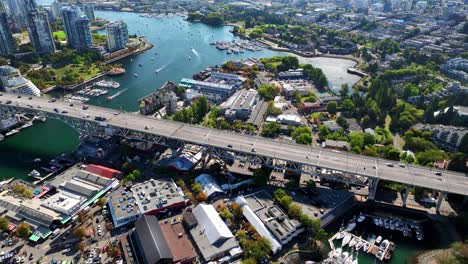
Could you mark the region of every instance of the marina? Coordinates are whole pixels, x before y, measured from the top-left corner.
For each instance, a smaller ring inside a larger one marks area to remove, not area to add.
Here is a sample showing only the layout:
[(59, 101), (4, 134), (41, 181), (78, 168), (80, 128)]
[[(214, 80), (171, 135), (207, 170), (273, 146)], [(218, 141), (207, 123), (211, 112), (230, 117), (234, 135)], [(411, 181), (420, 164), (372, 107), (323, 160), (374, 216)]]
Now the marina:
[[(95, 83), (91, 86), (86, 87), (73, 93), (70, 93), (63, 96), (64, 100), (71, 103), (85, 103), (89, 101), (93, 97), (99, 97), (108, 94), (109, 91), (106, 89), (117, 89), (120, 87), (120, 83), (116, 81), (101, 80)], [(117, 95), (108, 96), (107, 98), (112, 97), (111, 99), (121, 94), (124, 90), (117, 92)]]
[[(399, 234), (403, 237), (408, 238), (415, 238), (418, 242), (424, 239), (423, 231), (421, 225), (414, 221), (401, 219), (396, 217), (386, 217), (375, 215), (365, 214), (361, 212), (360, 214), (351, 218), (347, 225), (343, 225), (329, 240), (331, 251), (325, 263), (347, 263), (345, 262), (334, 262), (338, 257), (342, 257), (342, 255), (345, 250), (353, 252), (367, 254), (373, 256), (380, 261), (389, 261), (392, 257), (397, 245), (392, 241), (392, 237)], [(370, 232), (365, 231), (362, 229), (368, 227), (373, 225), (376, 229)]]
[(251, 41), (240, 39), (234, 39), (236, 40), (228, 41), (214, 41), (209, 44), (214, 46), (219, 50), (226, 50), (226, 54), (230, 54), (234, 53), (235, 54), (242, 53), (246, 50), (256, 52), (256, 51), (260, 51), (266, 48), (267, 47), (263, 44), (259, 42), (255, 41)]

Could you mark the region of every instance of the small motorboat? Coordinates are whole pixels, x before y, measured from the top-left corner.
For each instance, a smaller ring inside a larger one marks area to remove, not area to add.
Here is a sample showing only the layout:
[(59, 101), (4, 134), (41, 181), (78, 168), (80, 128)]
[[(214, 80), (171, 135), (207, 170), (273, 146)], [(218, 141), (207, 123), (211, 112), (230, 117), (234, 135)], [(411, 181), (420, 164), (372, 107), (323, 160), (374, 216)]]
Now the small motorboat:
[(388, 219), (385, 219), (384, 222), (384, 226), (387, 230), (388, 229), (390, 228)]
[(370, 249), (370, 243), (365, 242), (363, 246), (363, 251), (366, 252)]
[(41, 162), (41, 159), (39, 158), (35, 158), (37, 159), (34, 159), (35, 164), (36, 163)]
[(359, 238), (355, 237), (349, 242), (348, 246), (349, 244), (349, 247), (352, 247), (356, 245), (358, 241), (358, 239)]
[(356, 243), (355, 247), (356, 251), (359, 251), (364, 245), (366, 243), (361, 240), (358, 240), (360, 241)]
[(134, 77), (138, 77), (138, 74), (136, 73), (135, 72)]
[(357, 221), (358, 222), (360, 223), (364, 221), (366, 217), (364, 217), (366, 216), (361, 213), (358, 218)]
[(347, 226), (345, 230), (349, 232), (353, 230), (356, 226), (356, 224), (357, 223), (353, 222), (351, 223)]
[(375, 225), (379, 226), (379, 218), (374, 218), (373, 221)]
[(388, 246), (389, 240), (386, 239), (382, 241), (384, 242), (381, 243), (381, 248), (385, 248), (384, 249)]
[(380, 236), (378, 236), (375, 241), (378, 245), (382, 240), (382, 237)]
[(341, 231), (341, 233), (340, 231), (336, 237), (336, 239), (340, 240), (341, 239), (346, 235), (346, 232), (345, 231)]

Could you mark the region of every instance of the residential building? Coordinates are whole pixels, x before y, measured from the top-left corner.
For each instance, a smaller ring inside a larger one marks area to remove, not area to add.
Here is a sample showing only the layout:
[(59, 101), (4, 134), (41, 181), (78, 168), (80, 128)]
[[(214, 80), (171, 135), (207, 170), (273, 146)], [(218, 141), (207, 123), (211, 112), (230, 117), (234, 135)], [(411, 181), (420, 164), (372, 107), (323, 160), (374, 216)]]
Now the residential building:
[[(174, 108), (173, 103), (174, 105), (173, 91), (176, 86), (173, 82), (168, 81), (165, 83), (154, 92), (138, 100), (139, 104), (139, 110), (140, 114), (144, 115), (148, 115), (153, 113), (163, 108), (166, 104), (166, 112), (170, 112), (168, 109), (172, 111)], [(177, 102), (174, 103), (177, 104)]]
[(94, 7), (94, 3), (93, 3), (87, 2), (89, 3), (83, 3), (82, 6), (83, 11), (90, 21), (93, 22), (95, 19)]
[(183, 220), (185, 225), (190, 231), (193, 241), (195, 241), (202, 256), (206, 262), (213, 261), (225, 256), (233, 258), (240, 256), (243, 253), (236, 239), (214, 208), (210, 203), (210, 205), (201, 203), (192, 209), (192, 212), (185, 212), (183, 215)]
[(342, 150), (346, 151), (350, 150), (350, 145), (348, 142), (344, 141), (331, 140), (327, 139), (326, 141), (322, 143), (322, 147), (327, 148)]
[(432, 132), (430, 139), (434, 143), (441, 148), (450, 151), (457, 151), (461, 143), (463, 138), (465, 137), (468, 132), (468, 128), (464, 127), (460, 127), (439, 125), (420, 124), (416, 124), (414, 127), (421, 130)]
[(234, 92), (234, 85), (230, 85), (221, 83), (216, 83), (204, 81), (199, 81), (191, 79), (183, 78), (179, 84), (179, 86), (186, 88), (186, 97), (189, 101), (201, 96), (206, 96), (210, 100), (215, 102), (219, 102), (223, 100), (229, 96)]
[(5, 12), (0, 11), (0, 55), (3, 56), (7, 56), (13, 54), (15, 47), (15, 43), (11, 32), (9, 26), (7, 16)]
[(35, 12), (30, 12), (28, 15), (29, 29), (28, 27), (29, 32), (29, 36), (32, 44), (35, 49), (37, 53), (51, 53), (55, 52), (55, 46), (54, 41), (50, 27), (47, 13), (44, 11), (37, 11)]
[(140, 183), (135, 184), (128, 188), (121, 187), (111, 194), (109, 202), (109, 210), (115, 227), (119, 227), (133, 222), (140, 218), (143, 215), (148, 215), (155, 214), (185, 207), (188, 202), (188, 200), (180, 188), (176, 185), (172, 179), (150, 179), (150, 180)]
[(11, 19), (13, 28), (15, 32), (20, 32), (20, 31), (28, 28), (28, 19), (27, 14), (37, 10), (37, 5), (35, 0), (7, 0), (8, 14)]
[(107, 25), (107, 36), (108, 48), (109, 52), (114, 52), (125, 48), (128, 41), (128, 33), (127, 24), (123, 21), (117, 21)]
[(88, 18), (83, 13), (79, 8), (75, 7), (70, 7), (62, 10), (62, 14), (64, 27), (67, 38), (67, 41), (70, 47), (77, 49), (86, 49), (92, 47), (92, 38), (90, 28), (90, 23)]
[(291, 80), (304, 79), (305, 77), (303, 70), (304, 69), (292, 69), (287, 71), (281, 72), (278, 73), (278, 78), (281, 80)]
[(23, 77), (18, 69), (16, 69), (10, 66), (0, 66), (0, 89), (6, 92), (23, 94), (33, 96), (40, 96), (41, 92), (31, 81)]
[(228, 100), (224, 102), (220, 105), (220, 109), (228, 120), (246, 120), (249, 118), (259, 99), (258, 92), (253, 89), (248, 90), (240, 90), (234, 93)]

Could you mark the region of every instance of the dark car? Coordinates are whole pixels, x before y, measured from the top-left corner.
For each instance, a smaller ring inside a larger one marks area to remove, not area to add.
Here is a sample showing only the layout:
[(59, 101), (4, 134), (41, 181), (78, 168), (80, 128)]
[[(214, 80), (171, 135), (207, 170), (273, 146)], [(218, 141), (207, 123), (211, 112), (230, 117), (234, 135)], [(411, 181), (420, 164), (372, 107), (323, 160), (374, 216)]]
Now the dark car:
[(107, 119), (105, 117), (97, 116), (94, 118), (94, 120), (99, 121), (104, 121)]
[(86, 106), (83, 106), (82, 109), (84, 110), (86, 110), (90, 107)]

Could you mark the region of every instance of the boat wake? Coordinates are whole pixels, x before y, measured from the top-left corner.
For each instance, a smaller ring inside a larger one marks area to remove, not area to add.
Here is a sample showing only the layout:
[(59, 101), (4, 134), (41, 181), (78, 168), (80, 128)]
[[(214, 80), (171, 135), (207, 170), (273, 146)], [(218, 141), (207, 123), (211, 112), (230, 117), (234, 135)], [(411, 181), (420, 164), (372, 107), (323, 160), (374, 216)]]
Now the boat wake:
[(165, 65), (155, 70), (156, 73), (158, 73), (162, 70), (168, 66), (168, 64)]
[(198, 52), (194, 49), (193, 48), (191, 49), (195, 56), (196, 55), (198, 58), (199, 56)]
[(124, 89), (120, 91), (113, 95), (109, 96), (106, 98), (108, 102), (109, 101), (110, 101), (117, 97), (128, 90), (128, 88)]

